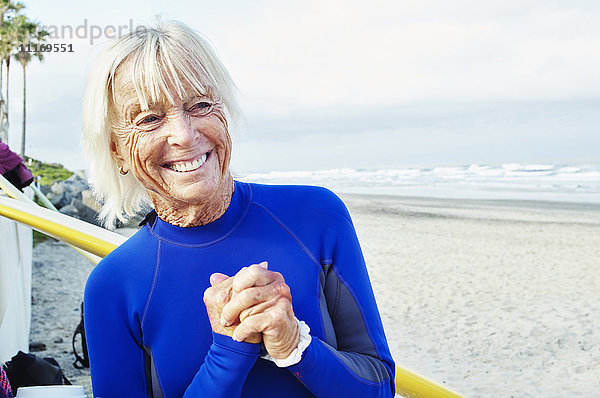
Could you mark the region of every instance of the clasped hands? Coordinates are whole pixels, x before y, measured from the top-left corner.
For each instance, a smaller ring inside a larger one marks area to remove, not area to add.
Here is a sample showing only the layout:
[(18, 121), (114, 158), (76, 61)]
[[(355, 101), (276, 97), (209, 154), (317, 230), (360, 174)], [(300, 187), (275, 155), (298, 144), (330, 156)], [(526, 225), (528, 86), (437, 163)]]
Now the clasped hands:
[(298, 324), (293, 313), (290, 290), (283, 277), (280, 273), (268, 270), (268, 266), (266, 262), (242, 268), (236, 275), (230, 277), (221, 273), (215, 273), (210, 276), (210, 287), (204, 291), (204, 301), (212, 329), (215, 333), (230, 336), (237, 341), (244, 341), (250, 343), (258, 343), (262, 341), (268, 353), (274, 358), (280, 359), (287, 358), (294, 349), (298, 346), (299, 336)]

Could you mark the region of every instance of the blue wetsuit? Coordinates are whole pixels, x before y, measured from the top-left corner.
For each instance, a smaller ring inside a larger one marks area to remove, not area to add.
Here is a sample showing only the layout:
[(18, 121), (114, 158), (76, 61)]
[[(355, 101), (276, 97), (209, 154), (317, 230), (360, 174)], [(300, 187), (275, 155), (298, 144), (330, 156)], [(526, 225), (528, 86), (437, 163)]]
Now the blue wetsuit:
[[(235, 190), (229, 208), (221, 218), (205, 226), (186, 228), (173, 226), (157, 217), (104, 259), (91, 273), (86, 286), (84, 303), (85, 327), (90, 359), (94, 396), (103, 398), (168, 397), (388, 397), (394, 396), (394, 367), (356, 234), (345, 206), (334, 194), (323, 188), (300, 186), (272, 186), (235, 182)], [(229, 337), (213, 333), (203, 303), (203, 291), (209, 287), (209, 276), (216, 271), (233, 276), (241, 267), (268, 260), (270, 270), (281, 272), (291, 290), (293, 309), (296, 317), (310, 325), (312, 340), (299, 363), (287, 368), (279, 368), (270, 361), (260, 358), (260, 345), (234, 341)]]

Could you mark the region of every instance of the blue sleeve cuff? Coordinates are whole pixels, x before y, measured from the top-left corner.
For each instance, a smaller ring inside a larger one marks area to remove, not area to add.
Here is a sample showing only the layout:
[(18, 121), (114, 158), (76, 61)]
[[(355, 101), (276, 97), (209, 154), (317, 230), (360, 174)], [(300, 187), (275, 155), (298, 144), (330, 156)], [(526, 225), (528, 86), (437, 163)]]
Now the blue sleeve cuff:
[(261, 349), (261, 345), (259, 344), (243, 342), (239, 342), (234, 340), (229, 336), (221, 335), (223, 334), (212, 332), (213, 338), (213, 345), (231, 351), (236, 352), (240, 354), (250, 356), (254, 356), (258, 357)]
[(308, 367), (309, 369), (315, 365), (316, 358), (314, 352), (315, 339), (311, 334), (311, 342), (307, 347), (302, 354), (302, 359), (297, 363), (286, 368), (296, 375), (297, 373), (302, 371)]
[(184, 394), (184, 398), (205, 396), (217, 398), (234, 397), (239, 397), (244, 383), (260, 352), (260, 344), (254, 344), (234, 341), (231, 337), (212, 332), (213, 342), (204, 362)]

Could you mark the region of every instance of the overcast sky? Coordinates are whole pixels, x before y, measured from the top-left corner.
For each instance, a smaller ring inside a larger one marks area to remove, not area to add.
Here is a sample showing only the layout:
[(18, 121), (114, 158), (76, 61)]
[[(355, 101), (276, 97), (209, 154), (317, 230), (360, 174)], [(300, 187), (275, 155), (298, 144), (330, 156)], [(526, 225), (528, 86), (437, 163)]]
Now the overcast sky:
[[(235, 133), (233, 168), (242, 172), (325, 169), (338, 167), (381, 168), (459, 164), (521, 162), (526, 163), (599, 162), (600, 146), (600, 1), (465, 1), (355, 0), (167, 1), (110, 0), (99, 2), (25, 0), (27, 15), (47, 26), (70, 26), (86, 38), (58, 38), (50, 42), (72, 44), (74, 53), (50, 53), (42, 64), (34, 60), (27, 69), (28, 108), (27, 153), (36, 158), (63, 163), (72, 169), (86, 167), (79, 153), (81, 101), (88, 69), (99, 46), (107, 40), (106, 36), (92, 40), (91, 33), (120, 25), (134, 26), (152, 21), (155, 14), (183, 21), (209, 38), (239, 87), (247, 121), (245, 131)], [(19, 63), (12, 62), (10, 78), (10, 143), (16, 150), (20, 146), (22, 73)]]

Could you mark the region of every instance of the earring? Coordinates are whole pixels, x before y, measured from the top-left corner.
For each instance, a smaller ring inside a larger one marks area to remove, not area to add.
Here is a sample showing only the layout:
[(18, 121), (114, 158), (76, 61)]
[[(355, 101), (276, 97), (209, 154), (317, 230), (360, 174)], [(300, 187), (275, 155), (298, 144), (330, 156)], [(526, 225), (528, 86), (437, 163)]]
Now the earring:
[(124, 170), (122, 166), (119, 169), (120, 174), (122, 175), (126, 175), (128, 173), (128, 169), (127, 171)]

